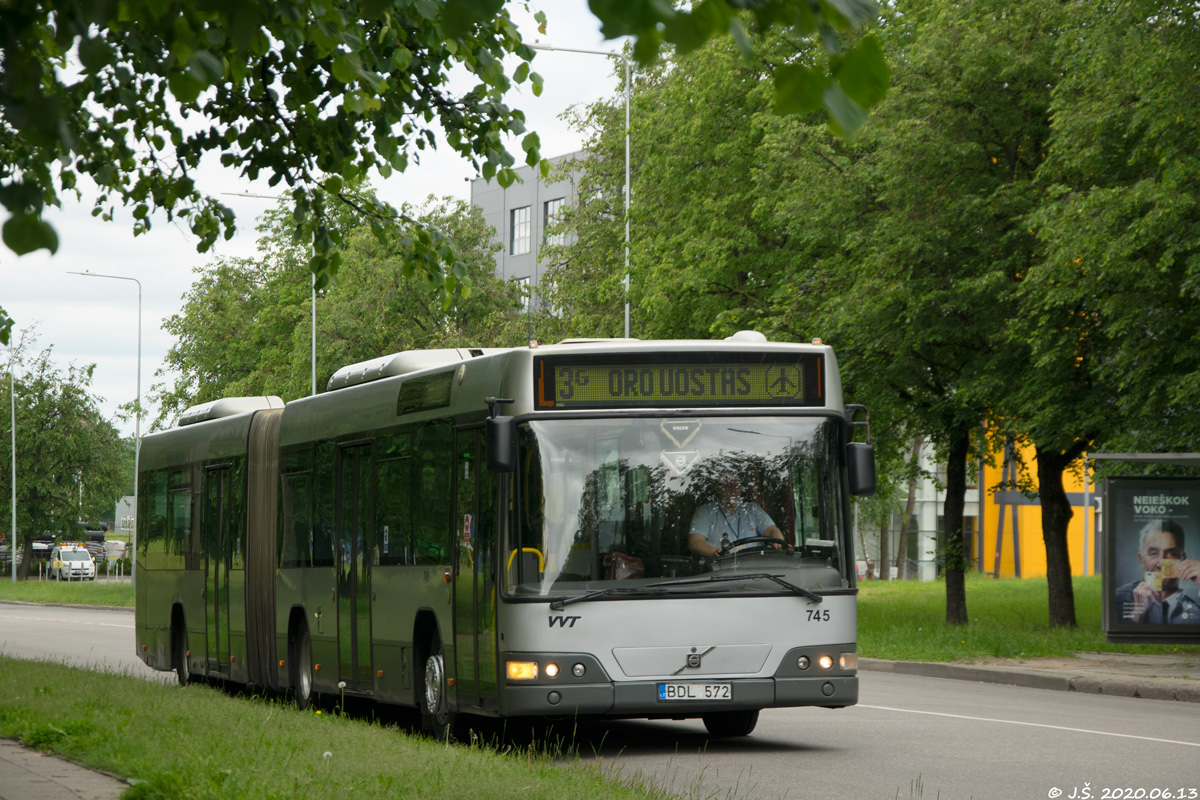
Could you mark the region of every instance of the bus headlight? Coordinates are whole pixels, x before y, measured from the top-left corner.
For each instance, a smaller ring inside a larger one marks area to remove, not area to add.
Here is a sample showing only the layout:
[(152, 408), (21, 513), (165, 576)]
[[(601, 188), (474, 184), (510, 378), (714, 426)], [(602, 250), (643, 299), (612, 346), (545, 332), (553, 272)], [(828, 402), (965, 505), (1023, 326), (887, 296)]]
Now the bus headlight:
[(832, 657), (828, 655), (821, 655), (818, 660), (819, 666), (824, 670), (828, 670), (832, 668), (834, 662)]
[(582, 678), (586, 672), (586, 667), (581, 663), (576, 663), (572, 668), (572, 673), (574, 677), (578, 678)]
[(535, 680), (538, 676), (538, 667), (537, 662), (519, 661), (507, 661), (507, 675), (510, 680)]
[(545, 667), (545, 673), (547, 677), (552, 678), (556, 678), (559, 673), (559, 668), (557, 664), (553, 663), (548, 663)]
[(797, 660), (797, 667), (801, 670), (807, 670), (811, 664), (810, 659), (806, 656), (801, 655)]

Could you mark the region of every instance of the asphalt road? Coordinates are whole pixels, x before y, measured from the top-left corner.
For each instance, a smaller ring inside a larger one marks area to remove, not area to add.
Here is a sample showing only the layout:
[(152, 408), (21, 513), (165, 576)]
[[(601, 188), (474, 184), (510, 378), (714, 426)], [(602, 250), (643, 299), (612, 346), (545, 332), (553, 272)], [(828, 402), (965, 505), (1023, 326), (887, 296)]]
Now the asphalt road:
[[(670, 786), (677, 794), (712, 798), (877, 798), (889, 800), (972, 798), (1064, 798), (1068, 800), (1131, 800), (1180, 797), (1200, 799), (1200, 705), (1053, 691), (874, 672), (860, 672), (860, 705), (843, 710), (793, 709), (763, 711), (756, 732), (742, 739), (708, 741), (700, 721), (626, 721), (581, 725), (576, 733), (580, 757)], [(0, 652), (24, 658), (38, 658), (168, 680), (173, 676), (148, 670), (133, 653), (133, 615), (126, 612), (0, 604)]]
[(123, 673), (150, 679), (170, 679), (174, 674), (160, 673), (147, 667), (135, 654), (134, 633), (134, 615), (128, 611), (0, 603), (0, 653), (19, 658), (53, 661), (96, 670)]

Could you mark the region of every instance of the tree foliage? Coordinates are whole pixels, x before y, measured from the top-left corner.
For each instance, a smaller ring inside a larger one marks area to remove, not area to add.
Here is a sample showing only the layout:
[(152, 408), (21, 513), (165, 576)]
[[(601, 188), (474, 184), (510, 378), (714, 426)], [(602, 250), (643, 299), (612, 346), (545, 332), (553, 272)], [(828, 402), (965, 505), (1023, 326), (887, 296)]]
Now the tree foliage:
[[(519, 137), (525, 162), (547, 172), (536, 133), (525, 131), (524, 115), (504, 102), (511, 85), (528, 81), (539, 95), (543, 79), (530, 68), (535, 51), (524, 43), (502, 0), (350, 0), (336, 4), (296, 0), (273, 3), (198, 3), (182, 0), (99, 0), (87, 3), (36, 0), (0, 8), (0, 201), (10, 214), (2, 229), (3, 243), (18, 254), (58, 247), (58, 233), (42, 218), (45, 209), (95, 186), (93, 214), (112, 219), (118, 205), (131, 209), (135, 234), (148, 230), (156, 211), (187, 222), (202, 252), (235, 232), (234, 212), (196, 185), (196, 173), (207, 153), (251, 179), (288, 184), (297, 231), (311, 246), (307, 260), (320, 290), (338, 272), (343, 241), (329, 221), (328, 198), (358, 207), (382, 246), (399, 246), (405, 259), (428, 276), (447, 304), (467, 274), (445, 235), (386, 205), (345, 190), (376, 172), (385, 179), (437, 145), (439, 126), (447, 144), (487, 177), (507, 186), (517, 178), (506, 137)], [(757, 28), (783, 27), (820, 40), (826, 59), (792, 58), (774, 68), (776, 107), (782, 112), (828, 110), (831, 126), (850, 134), (887, 89), (887, 66), (877, 42), (869, 38), (843, 48), (843, 32), (875, 16), (874, 6), (865, 0), (825, 3), (812, 0), (705, 0), (682, 10), (660, 0), (591, 0), (607, 37), (633, 35), (635, 56), (651, 62), (664, 41), (689, 52), (719, 34), (730, 33), (748, 60), (754, 49), (736, 10), (746, 4)], [(465, 92), (452, 89), (449, 71), (460, 67), (476, 78)], [(12, 323), (0, 309), (0, 341), (6, 341)], [(518, 61), (510, 74), (505, 58)]]
[[(164, 425), (191, 405), (229, 396), (278, 395), (288, 401), (311, 393), (311, 279), (303, 267), (305, 244), (294, 238), (286, 209), (269, 213), (260, 229), (259, 258), (218, 260), (212, 267), (201, 268), (181, 310), (162, 326), (176, 338), (154, 390), (161, 410), (156, 426)], [(524, 332), (518, 309), (523, 301), (518, 288), (493, 277), (495, 245), (479, 210), (455, 199), (431, 200), (423, 209), (405, 209), (418, 223), (443, 230), (457, 251), (473, 290), (457, 297), (449, 309), (432, 301), (422, 273), (407, 276), (402, 245), (382, 246), (366, 226), (348, 214), (340, 222), (344, 229), (343, 266), (334, 282), (317, 293), (317, 365), (318, 391), (341, 366), (408, 349), (448, 347), (515, 345)]]
[[(376, 200), (345, 190), (375, 170), (386, 179), (437, 145), (436, 125), (444, 132), (444, 142), (504, 186), (515, 180), (514, 159), (505, 149), (505, 136), (520, 136), (526, 164), (541, 165), (537, 134), (525, 132), (524, 115), (503, 102), (511, 84), (529, 81), (538, 95), (542, 78), (529, 67), (533, 55), (499, 0), (417, 0), (216, 4), (173, 0), (106, 0), (84, 3), (47, 1), (0, 6), (0, 200), (11, 215), (3, 227), (3, 242), (17, 253), (57, 248), (57, 234), (42, 218), (44, 207), (60, 205), (65, 195), (81, 196), (84, 177), (97, 186), (93, 214), (111, 218), (117, 205), (131, 208), (135, 234), (149, 229), (154, 211), (187, 221), (202, 253), (235, 230), (234, 212), (197, 186), (194, 175), (209, 152), (250, 180), (262, 177), (289, 188), (297, 232), (311, 245), (309, 264), (321, 289), (338, 272), (340, 235), (329, 223), (330, 199), (359, 207), (380, 242), (397, 248), (449, 296), (465, 275), (445, 236)], [(474, 85), (462, 92), (451, 87), (450, 70), (458, 66), (475, 77)], [(510, 56), (519, 62), (510, 74), (503, 60)]]
[(769, 66), (774, 108), (784, 114), (823, 112), (838, 135), (854, 134), (864, 123), (868, 109), (885, 96), (890, 72), (878, 40), (870, 36), (847, 42), (845, 34), (873, 20), (878, 10), (871, 0), (838, 0), (832, 3), (815, 0), (705, 0), (680, 7), (662, 0), (589, 0), (589, 6), (602, 22), (605, 37), (634, 36), (633, 55), (645, 65), (656, 60), (664, 43), (680, 56), (690, 54), (715, 37), (727, 34), (747, 64), (758, 62), (760, 38), (753, 37), (778, 28), (798, 39), (816, 38), (826, 58), (818, 58), (807, 48)]
[[(53, 364), (52, 348), (31, 355), (32, 341), (25, 338), (15, 346), (16, 452), (17, 531), (26, 549), (21, 571), (28, 575), (32, 540), (44, 535), (73, 539), (79, 521), (95, 521), (111, 511), (131, 477), (127, 472), (129, 443), (122, 440), (116, 428), (101, 416), (90, 388), (94, 366), (59, 368)], [(5, 457), (0, 465), (0, 485), (12, 487), (10, 413), (5, 412), (0, 423), (0, 436)], [(5, 520), (11, 520), (11, 491), (5, 491), (0, 499), (0, 512)], [(4, 394), (8, 395), (9, 377), (5, 368), (2, 378)]]

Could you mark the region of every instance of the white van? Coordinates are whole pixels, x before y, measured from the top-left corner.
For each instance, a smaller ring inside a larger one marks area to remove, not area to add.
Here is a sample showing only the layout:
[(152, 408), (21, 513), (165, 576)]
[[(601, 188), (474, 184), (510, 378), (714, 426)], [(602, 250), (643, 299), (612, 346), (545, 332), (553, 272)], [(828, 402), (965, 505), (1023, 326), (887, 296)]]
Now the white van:
[(49, 561), (49, 575), (56, 580), (94, 580), (96, 576), (96, 565), (90, 553), (82, 544), (62, 544), (54, 546)]

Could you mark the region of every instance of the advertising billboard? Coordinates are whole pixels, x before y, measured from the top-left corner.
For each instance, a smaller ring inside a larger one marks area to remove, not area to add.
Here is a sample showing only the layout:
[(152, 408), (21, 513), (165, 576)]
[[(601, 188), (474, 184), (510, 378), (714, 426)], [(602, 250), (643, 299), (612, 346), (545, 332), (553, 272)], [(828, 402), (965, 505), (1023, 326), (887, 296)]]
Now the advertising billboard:
[(1103, 623), (1108, 641), (1169, 642), (1200, 643), (1200, 478), (1172, 478), (1124, 477), (1105, 480), (1103, 516), (1104, 547), (1103, 554)]

